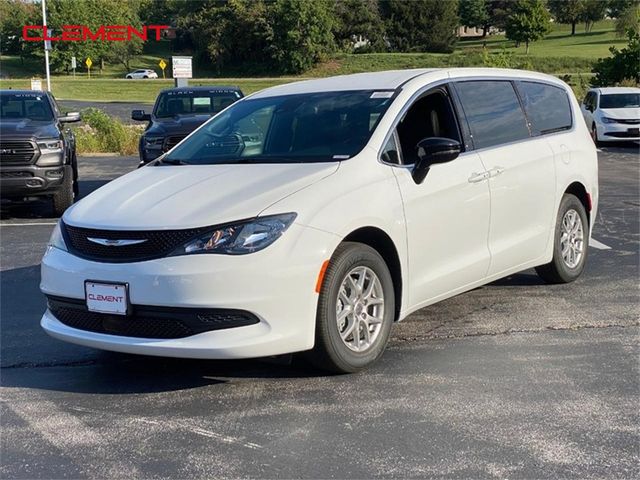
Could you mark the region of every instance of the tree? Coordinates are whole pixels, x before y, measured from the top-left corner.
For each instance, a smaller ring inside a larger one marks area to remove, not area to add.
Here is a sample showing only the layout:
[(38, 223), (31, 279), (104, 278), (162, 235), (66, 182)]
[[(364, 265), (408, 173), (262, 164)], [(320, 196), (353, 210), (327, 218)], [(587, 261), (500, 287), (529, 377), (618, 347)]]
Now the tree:
[(548, 0), (548, 7), (556, 22), (564, 24), (570, 24), (572, 28), (571, 35), (575, 35), (577, 23), (582, 20), (582, 17), (584, 9), (584, 0)]
[(638, 58), (640, 58), (640, 33), (631, 31), (628, 32), (628, 46), (619, 51), (616, 47), (610, 47), (611, 57), (602, 58), (597, 61), (592, 71), (595, 75), (592, 81), (592, 86), (609, 86), (618, 84), (624, 82), (633, 81), (636, 85), (640, 84), (640, 70), (638, 66)]
[(640, 32), (640, 6), (636, 3), (628, 6), (625, 10), (621, 11), (616, 17), (616, 32), (618, 36), (622, 37), (630, 30), (636, 32)]
[(329, 0), (276, 0), (271, 11), (271, 23), (273, 30), (273, 39), (269, 48), (274, 67), (281, 72), (295, 74), (305, 71), (335, 49), (335, 39), (333, 33), (335, 29), (335, 14), (333, 10), (333, 3)]
[(243, 66), (258, 70), (269, 64), (268, 57), (268, 49), (273, 37), (273, 30), (269, 20), (269, 14), (267, 6), (263, 0), (230, 0), (220, 11), (220, 23), (211, 27), (219, 31), (219, 37), (217, 49), (217, 54), (220, 58), (219, 65)]
[(22, 57), (25, 42), (22, 39), (22, 29), (24, 25), (30, 24), (35, 21), (38, 15), (36, 5), (18, 0), (0, 0), (0, 44), (3, 54), (17, 54)]
[(377, 0), (337, 0), (335, 6), (336, 21), (335, 26), (335, 34), (336, 40), (342, 49), (353, 50), (354, 43), (361, 40), (368, 44), (364, 49), (371, 51), (383, 51), (385, 48), (384, 36), (385, 34), (384, 27)]
[(524, 41), (527, 55), (529, 52), (529, 44), (543, 38), (551, 29), (549, 12), (542, 0), (518, 0), (514, 5), (513, 12), (508, 18), (506, 26), (506, 37), (519, 43)]
[(582, 18), (585, 24), (585, 31), (589, 32), (592, 30), (594, 23), (598, 21), (603, 19), (607, 11), (607, 2), (600, 0), (584, 0), (584, 4)]
[(608, 14), (611, 18), (618, 18), (627, 10), (631, 7), (638, 7), (640, 3), (640, 0), (608, 0), (607, 10)]
[[(469, 27), (483, 28), (489, 22), (489, 16), (486, 1), (484, 0), (459, 0), (459, 16), (461, 25)], [(488, 30), (483, 30), (483, 36), (486, 36)]]
[[(95, 32), (103, 25), (126, 25), (141, 26), (138, 14), (139, 3), (135, 1), (123, 0), (49, 0), (47, 4), (48, 14), (48, 23), (54, 32), (60, 32), (62, 25), (85, 25)], [(118, 43), (130, 43), (128, 42), (110, 42), (86, 40), (82, 41), (56, 42), (50, 53), (51, 68), (55, 70), (68, 70), (72, 56), (76, 56), (81, 64), (86, 57), (91, 57), (93, 62), (97, 64), (98, 60), (107, 59), (122, 62), (121, 56), (127, 54), (124, 50), (129, 48), (127, 63), (132, 55), (139, 53), (142, 49), (141, 42), (128, 46), (114, 46)]]
[(459, 25), (459, 19), (457, 14), (458, 2), (435, 0), (416, 0), (409, 2), (401, 0), (382, 0), (381, 5), (381, 11), (386, 24), (387, 38), (393, 50), (400, 51), (452, 52), (457, 39), (456, 30)]

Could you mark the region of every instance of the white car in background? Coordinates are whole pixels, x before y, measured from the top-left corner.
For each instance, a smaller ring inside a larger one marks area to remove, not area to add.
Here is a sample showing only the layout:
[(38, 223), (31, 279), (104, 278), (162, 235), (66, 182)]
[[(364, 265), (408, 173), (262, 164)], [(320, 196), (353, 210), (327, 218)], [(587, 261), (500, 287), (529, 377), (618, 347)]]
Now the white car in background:
[(157, 74), (154, 70), (148, 69), (139, 69), (134, 71), (127, 74), (125, 78), (128, 79), (154, 79), (159, 78)]
[(603, 142), (636, 141), (640, 140), (640, 88), (609, 87), (605, 88), (595, 88), (588, 91), (581, 105), (582, 114), (596, 144)]
[(233, 103), (159, 158), (91, 193), (67, 210), (54, 231), (42, 263), (41, 288), (49, 303), (40, 325), (53, 337), (86, 346), (147, 355), (221, 359), (260, 357), (306, 351), (316, 365), (337, 372), (356, 372), (381, 357), (393, 324), (421, 308), (531, 267), (547, 282), (564, 283), (576, 280), (583, 272), (598, 201), (597, 153), (570, 87), (555, 77), (537, 73), (502, 69), (417, 69), (359, 74), (297, 82), (266, 89)]

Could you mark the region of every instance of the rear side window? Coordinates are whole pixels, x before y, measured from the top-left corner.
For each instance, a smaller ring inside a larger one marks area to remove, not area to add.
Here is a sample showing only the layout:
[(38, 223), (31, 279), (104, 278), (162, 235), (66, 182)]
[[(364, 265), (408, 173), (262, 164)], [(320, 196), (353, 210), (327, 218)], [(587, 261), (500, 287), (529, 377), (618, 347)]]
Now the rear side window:
[(456, 87), (473, 137), (475, 148), (484, 148), (529, 138), (529, 131), (524, 113), (511, 82), (507, 81), (470, 81), (457, 83)]
[(518, 82), (517, 87), (520, 93), (533, 135), (540, 135), (570, 129), (572, 125), (572, 120), (571, 109), (568, 96), (562, 88), (546, 84), (534, 82)]

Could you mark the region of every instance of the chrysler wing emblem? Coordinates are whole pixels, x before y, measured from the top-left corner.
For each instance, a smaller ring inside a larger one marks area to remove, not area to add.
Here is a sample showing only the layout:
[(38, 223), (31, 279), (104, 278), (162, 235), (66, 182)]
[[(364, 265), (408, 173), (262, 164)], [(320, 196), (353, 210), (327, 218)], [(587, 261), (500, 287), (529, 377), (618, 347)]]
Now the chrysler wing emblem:
[(87, 237), (87, 240), (94, 243), (106, 246), (128, 246), (143, 243), (147, 241), (147, 239), (108, 239)]

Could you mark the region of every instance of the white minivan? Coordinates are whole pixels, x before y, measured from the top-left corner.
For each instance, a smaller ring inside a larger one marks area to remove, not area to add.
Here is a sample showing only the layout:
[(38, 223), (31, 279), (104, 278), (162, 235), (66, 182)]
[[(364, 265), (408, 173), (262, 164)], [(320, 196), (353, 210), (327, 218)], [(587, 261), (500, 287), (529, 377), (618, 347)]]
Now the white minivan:
[(100, 188), (68, 209), (55, 229), (42, 262), (41, 288), (49, 303), (40, 325), (52, 336), (73, 343), (120, 352), (177, 357), (231, 359), (305, 352), (316, 365), (336, 372), (353, 372), (368, 366), (382, 355), (393, 323), (423, 307), (533, 266), (547, 282), (572, 282), (583, 272), (598, 199), (597, 153), (570, 87), (555, 77), (530, 72), (495, 69), (420, 69), (359, 74), (299, 82), (270, 88), (241, 99), (211, 119), (159, 159)]

